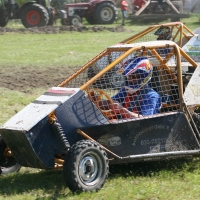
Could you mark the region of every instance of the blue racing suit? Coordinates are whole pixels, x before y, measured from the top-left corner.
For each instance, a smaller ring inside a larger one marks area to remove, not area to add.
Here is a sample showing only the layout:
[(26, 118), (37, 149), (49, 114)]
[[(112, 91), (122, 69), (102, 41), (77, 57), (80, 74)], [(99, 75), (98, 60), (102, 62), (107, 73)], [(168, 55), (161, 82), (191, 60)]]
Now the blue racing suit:
[(150, 115), (158, 113), (161, 106), (161, 98), (159, 94), (155, 91), (148, 85), (147, 85), (140, 89), (140, 90), (133, 94), (128, 93), (128, 90), (124, 87), (115, 95), (112, 98), (113, 100), (118, 102), (120, 103), (131, 112), (137, 113), (140, 115), (147, 116), (145, 115)]

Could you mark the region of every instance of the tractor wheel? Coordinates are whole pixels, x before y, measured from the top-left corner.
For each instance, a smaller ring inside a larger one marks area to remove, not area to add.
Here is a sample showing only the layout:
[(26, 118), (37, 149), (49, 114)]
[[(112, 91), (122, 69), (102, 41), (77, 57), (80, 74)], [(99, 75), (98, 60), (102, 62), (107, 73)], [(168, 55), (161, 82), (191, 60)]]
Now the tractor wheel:
[(0, 9), (0, 27), (5, 27), (7, 24), (9, 20), (9, 18), (5, 12), (4, 10)]
[(79, 15), (74, 15), (70, 17), (69, 24), (72, 25), (76, 25), (83, 22), (82, 21), (82, 20)]
[(114, 23), (115, 20), (117, 16), (115, 7), (114, 6), (114, 5), (108, 2), (104, 2), (97, 6), (97, 7), (95, 11), (94, 18), (95, 18), (95, 22), (97, 22), (99, 24), (110, 24)]
[(51, 8), (49, 8), (48, 7), (47, 12), (48, 10), (49, 20), (47, 24), (48, 26), (52, 26), (54, 23), (54, 16), (53, 9)]
[(109, 169), (108, 160), (106, 152), (100, 147), (100, 145), (93, 141), (85, 140), (81, 140), (74, 144), (69, 151), (66, 156), (63, 168), (64, 172), (64, 178), (66, 183), (70, 190), (75, 191), (96, 191), (100, 190), (103, 186), (107, 178)]
[(0, 22), (0, 27), (5, 27), (7, 24), (9, 20), (9, 18), (4, 18), (6, 19), (1, 19)]
[(47, 10), (42, 6), (38, 4), (30, 4), (24, 8), (21, 13), (21, 21), (25, 28), (35, 27), (46, 26), (49, 21), (49, 16)]
[(92, 16), (89, 16), (85, 17), (87, 22), (92, 25), (96, 24), (95, 23), (94, 17)]
[(65, 19), (61, 19), (61, 24), (64, 25), (69, 25), (69, 21)]

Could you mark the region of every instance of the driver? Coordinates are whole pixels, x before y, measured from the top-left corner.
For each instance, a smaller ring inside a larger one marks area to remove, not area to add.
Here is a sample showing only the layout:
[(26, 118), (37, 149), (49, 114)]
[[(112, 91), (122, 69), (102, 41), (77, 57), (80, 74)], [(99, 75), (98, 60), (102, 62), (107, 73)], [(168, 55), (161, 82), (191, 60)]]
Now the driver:
[(157, 41), (158, 40), (171, 40), (172, 36), (172, 32), (170, 28), (171, 27), (165, 27), (163, 26), (159, 28), (154, 34), (154, 35), (158, 35)]
[(112, 97), (114, 103), (108, 102), (110, 109), (114, 111), (116, 115), (119, 114), (124, 118), (137, 118), (137, 117), (150, 115), (158, 113), (161, 105), (161, 99), (159, 94), (151, 88), (148, 84), (151, 79), (152, 75), (152, 66), (149, 61), (147, 57), (133, 57), (123, 64), (123, 66), (116, 73), (121, 74), (126, 77), (126, 81), (125, 85), (117, 94)]

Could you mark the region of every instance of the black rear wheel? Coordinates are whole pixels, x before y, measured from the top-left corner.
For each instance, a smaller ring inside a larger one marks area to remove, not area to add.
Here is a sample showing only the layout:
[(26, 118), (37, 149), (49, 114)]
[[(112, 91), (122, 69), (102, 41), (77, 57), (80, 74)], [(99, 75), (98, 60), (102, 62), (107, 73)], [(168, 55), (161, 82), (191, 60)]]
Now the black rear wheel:
[(42, 6), (38, 4), (30, 4), (24, 8), (21, 13), (21, 18), (22, 24), (23, 24), (25, 28), (35, 27), (46, 26), (49, 21), (49, 15), (46, 9)]
[(48, 10), (49, 20), (47, 24), (48, 26), (52, 26), (53, 25), (55, 20), (54, 19), (54, 15), (53, 11), (54, 13), (53, 8), (49, 8), (48, 7), (47, 12)]
[(9, 20), (9, 16), (7, 16), (7, 13), (2, 9), (0, 9), (0, 27), (5, 27), (7, 24)]

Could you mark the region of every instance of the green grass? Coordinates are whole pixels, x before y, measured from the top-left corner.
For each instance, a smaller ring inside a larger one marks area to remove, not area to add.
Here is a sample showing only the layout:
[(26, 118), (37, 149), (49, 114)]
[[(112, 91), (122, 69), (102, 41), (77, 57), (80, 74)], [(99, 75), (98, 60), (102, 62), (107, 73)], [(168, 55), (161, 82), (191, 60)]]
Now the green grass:
[(6, 65), (29, 66), (29, 65), (41, 67), (48, 66), (74, 66), (81, 65), (86, 62), (95, 55), (103, 50), (108, 46), (116, 43), (124, 38), (129, 36), (133, 34), (129, 33), (124, 33), (124, 37), (122, 34), (115, 34), (114, 38), (112, 32), (94, 33), (87, 32), (83, 33), (74, 32), (72, 33), (67, 32), (62, 34), (7, 34), (0, 37), (0, 49), (1, 53), (0, 62), (2, 66)]
[[(98, 193), (88, 193), (74, 194), (67, 188), (64, 182), (62, 170), (53, 171), (48, 171), (23, 167), (19, 172), (0, 177), (0, 199), (7, 200), (13, 199), (16, 200), (45, 200), (64, 199), (73, 200), (77, 199), (100, 200), (130, 200), (145, 200), (147, 199), (156, 200), (160, 199), (165, 200), (195, 200), (199, 199), (200, 183), (200, 175), (199, 158), (193, 160), (171, 161), (167, 162), (141, 163), (111, 167), (109, 176), (103, 188)], [(29, 34), (5, 33), (0, 36), (0, 70), (11, 66), (15, 68), (27, 67), (40, 68), (56, 67), (60, 66), (73, 67), (82, 65), (107, 47), (116, 43), (146, 28), (155, 23), (141, 24), (137, 22), (127, 21), (125, 28), (130, 31), (119, 33), (115, 33), (107, 31), (101, 32), (89, 32), (77, 33), (79, 32), (56, 34)], [(0, 114), (1, 112), (0, 126), (8, 119), (43, 92), (43, 88), (37, 88), (30, 94), (9, 90), (4, 88), (0, 88)], [(192, 30), (198, 28), (200, 24), (197, 16), (193, 15), (188, 19), (183, 19), (183, 22)], [(10, 23), (8, 27), (22, 26)], [(109, 26), (109, 27), (119, 25), (121, 21)]]
[(47, 171), (28, 168), (23, 168), (17, 173), (2, 176), (0, 180), (0, 199), (10, 200), (11, 199), (20, 200), (25, 199), (29, 200), (42, 199), (60, 199), (77, 200), (75, 199), (110, 200), (133, 200), (159, 199), (166, 200), (196, 200), (200, 198), (198, 192), (200, 189), (200, 178), (199, 159), (194, 160), (184, 160), (156, 162), (139, 163), (124, 165), (111, 166), (109, 176), (103, 188), (99, 192), (83, 193), (78, 194), (76, 193), (72, 193), (65, 185), (62, 170)]

